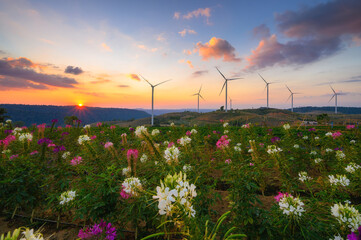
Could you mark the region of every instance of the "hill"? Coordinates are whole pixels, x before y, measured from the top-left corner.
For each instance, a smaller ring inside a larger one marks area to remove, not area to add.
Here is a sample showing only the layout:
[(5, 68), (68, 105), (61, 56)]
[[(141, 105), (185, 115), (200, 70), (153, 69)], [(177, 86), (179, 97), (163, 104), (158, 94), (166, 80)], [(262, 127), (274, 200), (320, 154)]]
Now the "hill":
[[(317, 116), (320, 114), (305, 114), (292, 112), (288, 110), (260, 108), (260, 109), (231, 110), (226, 113), (222, 111), (216, 111), (205, 113), (187, 112), (179, 112), (169, 113), (157, 116), (153, 119), (156, 126), (163, 125), (168, 125), (172, 122), (178, 125), (186, 125), (191, 126), (195, 124), (200, 125), (214, 124), (219, 123), (221, 119), (227, 121), (233, 125), (240, 126), (246, 123), (250, 123), (271, 126), (278, 126), (286, 122), (294, 124), (299, 124), (303, 121), (317, 121)], [(333, 122), (335, 124), (344, 124), (351, 123), (356, 124), (357, 122), (361, 122), (361, 114), (346, 115), (342, 114), (329, 114), (329, 123)], [(119, 122), (117, 121), (109, 123), (125, 127), (133, 127), (143, 125), (150, 125), (150, 117), (130, 121)]]
[[(306, 107), (300, 107), (294, 108), (294, 112), (303, 113), (332, 113), (330, 114), (334, 113), (335, 109), (335, 107), (314, 107), (308, 106)], [(343, 114), (361, 114), (361, 108), (359, 107), (338, 107), (338, 113)]]
[(131, 109), (115, 108), (82, 107), (72, 106), (62, 106), (40, 105), (29, 105), (7, 104), (0, 104), (0, 108), (6, 108), (7, 114), (14, 122), (19, 121), (23, 122), (27, 126), (37, 122), (37, 124), (44, 123), (50, 123), (52, 119), (58, 119), (59, 124), (64, 124), (64, 117), (69, 116), (76, 116), (85, 124), (87, 124), (102, 121), (111, 121), (115, 120), (120, 121), (132, 120), (136, 119), (143, 118), (150, 116), (149, 114), (143, 111), (135, 110)]

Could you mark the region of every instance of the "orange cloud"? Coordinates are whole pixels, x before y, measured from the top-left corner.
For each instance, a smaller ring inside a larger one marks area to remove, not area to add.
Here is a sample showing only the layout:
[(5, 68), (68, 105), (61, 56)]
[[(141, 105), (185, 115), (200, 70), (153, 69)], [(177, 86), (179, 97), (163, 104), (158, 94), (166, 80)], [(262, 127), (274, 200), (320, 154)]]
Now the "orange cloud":
[(175, 12), (173, 18), (175, 19), (179, 19), (180, 17), (180, 12)]
[(141, 81), (141, 80), (137, 74), (128, 74), (127, 77), (129, 77), (129, 78), (137, 81)]
[(223, 58), (223, 61), (228, 62), (240, 62), (241, 60), (242, 59), (236, 57), (235, 53), (235, 49), (228, 41), (218, 38), (214, 37), (210, 39), (209, 43), (202, 44), (201, 42), (198, 42), (196, 46), (195, 51), (198, 51), (200, 56), (202, 57), (202, 60), (206, 61), (210, 59), (211, 58), (218, 59)]
[(146, 46), (141, 44), (136, 46), (138, 47), (138, 48), (143, 50), (151, 52), (155, 52), (158, 51), (158, 48), (149, 48)]
[(183, 49), (183, 53), (188, 56), (192, 54), (192, 51), (190, 50), (185, 49), (184, 51)]
[(185, 29), (179, 32), (178, 32), (183, 38), (187, 33), (190, 34), (196, 34), (197, 32), (191, 29)]
[(195, 67), (193, 66), (191, 61), (189, 60), (186, 61), (186, 62), (191, 69)]
[(190, 19), (194, 17), (203, 16), (207, 17), (208, 19), (211, 16), (210, 11), (211, 13), (211, 9), (209, 8), (203, 8), (205, 9), (200, 8), (198, 9), (193, 11), (188, 13), (189, 14), (183, 15), (184, 20), (185, 19)]
[(112, 52), (112, 50), (106, 43), (102, 43), (101, 45), (103, 49), (109, 52)]

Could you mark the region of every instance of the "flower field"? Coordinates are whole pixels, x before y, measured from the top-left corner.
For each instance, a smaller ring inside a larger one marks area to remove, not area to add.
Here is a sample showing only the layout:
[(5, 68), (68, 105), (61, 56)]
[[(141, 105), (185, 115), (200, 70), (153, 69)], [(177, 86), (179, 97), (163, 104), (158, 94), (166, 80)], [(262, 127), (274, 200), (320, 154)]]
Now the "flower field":
[[(34, 125), (30, 127), (14, 128), (10, 121), (0, 126), (0, 209), (11, 217), (19, 213), (34, 218), (54, 220), (58, 228), (65, 228), (61, 223), (66, 222), (78, 225), (79, 232), (76, 238), (83, 239), (306, 239), (360, 239), (361, 229), (361, 141), (360, 130), (353, 125), (334, 127), (312, 127), (283, 125), (279, 127), (270, 128), (246, 124), (238, 128), (223, 121), (217, 125), (188, 128), (183, 126), (153, 127), (122, 128), (99, 123), (95, 126), (81, 126), (80, 122), (64, 127), (57, 126), (57, 121), (53, 120), (50, 124)], [(23, 239), (42, 239), (40, 234), (36, 236)]]

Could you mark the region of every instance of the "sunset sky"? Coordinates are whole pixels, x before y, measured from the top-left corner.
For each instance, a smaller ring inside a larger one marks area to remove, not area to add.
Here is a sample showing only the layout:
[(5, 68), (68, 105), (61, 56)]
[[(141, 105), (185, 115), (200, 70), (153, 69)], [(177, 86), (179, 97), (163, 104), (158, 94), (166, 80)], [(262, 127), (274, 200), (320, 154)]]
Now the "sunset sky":
[(196, 96), (191, 96), (203, 86), (201, 94), (206, 100), (201, 102), (201, 108), (218, 108), (224, 105), (224, 93), (219, 94), (224, 81), (215, 68), (219, 68), (227, 77), (241, 77), (245, 79), (230, 82), (228, 89), (234, 108), (256, 108), (266, 105), (265, 85), (258, 73), (268, 81), (277, 83), (270, 85), (270, 107), (285, 108), (291, 106), (287, 100), (289, 93), (285, 84), (292, 90), (301, 94), (295, 95), (294, 106), (334, 106), (334, 101), (328, 102), (332, 95), (329, 83), (339, 94), (339, 106), (361, 107), (361, 0), (310, 1), (290, 0), (280, 1), (258, 0), (252, 1), (238, 0), (209, 1), (147, 0), (96, 1), (90, 0), (49, 1), (31, 0), (0, 0), (0, 103), (60, 105), (74, 105), (82, 102), (85, 106), (104, 107), (151, 108), (151, 87), (144, 81), (138, 78), (138, 73), (154, 84), (169, 79), (173, 80), (155, 88), (155, 108), (196, 108)]

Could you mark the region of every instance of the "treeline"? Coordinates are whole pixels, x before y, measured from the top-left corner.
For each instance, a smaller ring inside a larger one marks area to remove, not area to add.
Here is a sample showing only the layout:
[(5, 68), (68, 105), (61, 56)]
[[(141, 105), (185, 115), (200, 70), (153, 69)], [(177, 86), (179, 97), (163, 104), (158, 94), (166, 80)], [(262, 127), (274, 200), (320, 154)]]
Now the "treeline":
[[(300, 107), (294, 108), (294, 112), (305, 113), (315, 112), (330, 113), (334, 113), (335, 111), (335, 107), (314, 107), (308, 106), (306, 107)], [(338, 107), (337, 109), (338, 113), (343, 114), (361, 114), (361, 108), (359, 107)]]
[(22, 122), (24, 125), (28, 126), (34, 123), (38, 124), (43, 123), (50, 123), (52, 119), (57, 119), (61, 125), (64, 125), (64, 118), (68, 116), (75, 116), (79, 119), (85, 124), (93, 123), (100, 121), (112, 121), (114, 120), (121, 121), (149, 117), (150, 115), (143, 111), (129, 109), (117, 108), (80, 107), (74, 106), (63, 106), (41, 105), (30, 105), (8, 104), (0, 104), (0, 108), (4, 108), (6, 111), (6, 115), (15, 122)]

